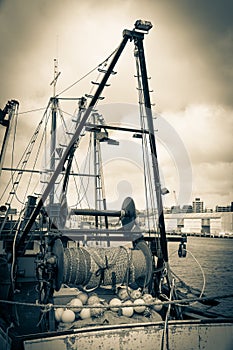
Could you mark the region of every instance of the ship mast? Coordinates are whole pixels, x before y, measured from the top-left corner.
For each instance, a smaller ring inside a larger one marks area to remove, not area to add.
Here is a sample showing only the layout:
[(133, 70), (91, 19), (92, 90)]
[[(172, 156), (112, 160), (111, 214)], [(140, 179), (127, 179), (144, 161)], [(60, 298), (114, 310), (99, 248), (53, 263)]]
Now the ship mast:
[[(73, 148), (81, 133), (100, 96), (111, 74), (128, 41), (133, 41), (138, 51), (138, 56), (139, 60), (141, 77), (144, 97), (144, 101), (149, 132), (149, 136), (152, 158), (152, 163), (155, 189), (157, 200), (157, 206), (159, 218), (159, 224), (160, 242), (162, 253), (159, 259), (159, 265), (162, 265), (163, 259), (167, 264), (168, 260), (167, 243), (162, 203), (160, 182), (156, 147), (150, 98), (149, 93), (148, 82), (143, 43), (144, 35), (148, 33), (152, 26), (150, 22), (138, 20), (135, 24), (135, 28), (132, 30), (124, 30), (122, 42), (116, 51), (106, 71), (103, 71), (104, 75), (89, 103), (77, 128), (68, 145), (64, 151), (44, 191), (28, 221), (20, 238), (17, 245), (18, 256), (24, 253), (24, 242), (28, 234), (46, 199), (50, 196), (53, 198), (54, 194), (50, 195), (51, 191), (54, 186), (56, 180), (63, 168), (65, 163), (69, 157), (70, 152)], [(54, 106), (53, 104), (54, 124), (56, 119), (57, 99), (54, 91)], [(55, 88), (57, 78), (59, 74), (55, 72), (55, 77), (53, 83)]]
[[(60, 72), (58, 72), (58, 60), (54, 58), (54, 78), (52, 82), (49, 84), (53, 86), (53, 97), (51, 98), (52, 106), (51, 110), (52, 110), (51, 131), (51, 135), (50, 156), (50, 170), (52, 174), (55, 170), (56, 140), (57, 119), (58, 105), (58, 99), (56, 96), (56, 86), (57, 80), (60, 74)], [(50, 205), (54, 204), (54, 193), (55, 189), (53, 183), (49, 197), (49, 203)]]

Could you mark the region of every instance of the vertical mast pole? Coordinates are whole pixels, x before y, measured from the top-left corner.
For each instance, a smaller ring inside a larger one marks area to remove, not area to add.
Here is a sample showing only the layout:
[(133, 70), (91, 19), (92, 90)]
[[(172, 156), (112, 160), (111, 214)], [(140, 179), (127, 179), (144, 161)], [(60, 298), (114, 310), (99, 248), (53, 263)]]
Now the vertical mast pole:
[(153, 120), (151, 108), (151, 104), (148, 84), (148, 80), (147, 71), (144, 52), (143, 41), (143, 36), (135, 38), (135, 44), (138, 50), (139, 61), (140, 63), (141, 78), (143, 89), (144, 100), (145, 108), (147, 119), (149, 134), (149, 139), (152, 156), (152, 163), (155, 185), (156, 197), (157, 203), (158, 217), (158, 221), (161, 239), (160, 240), (161, 248), (163, 256), (164, 261), (168, 263), (168, 256), (166, 235), (164, 217), (163, 209), (161, 188), (159, 170), (157, 156), (156, 144), (155, 140)]
[[(56, 142), (56, 138), (57, 118), (58, 100), (56, 97), (56, 85), (57, 79), (59, 74), (57, 70), (58, 66), (58, 62), (57, 59), (54, 59), (54, 78), (50, 85), (53, 85), (52, 109), (51, 133), (50, 157), (50, 169), (51, 173), (53, 173), (55, 169), (55, 162)], [(49, 197), (49, 203), (50, 205), (54, 203), (54, 197), (55, 187), (53, 184)]]

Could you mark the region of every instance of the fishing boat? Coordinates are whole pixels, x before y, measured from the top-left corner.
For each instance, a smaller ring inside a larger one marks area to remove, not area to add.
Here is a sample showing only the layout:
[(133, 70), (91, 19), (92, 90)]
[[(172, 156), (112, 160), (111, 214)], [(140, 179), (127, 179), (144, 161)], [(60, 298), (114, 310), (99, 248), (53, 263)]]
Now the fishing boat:
[[(168, 246), (170, 242), (177, 242), (177, 255), (185, 260), (187, 252), (187, 236), (170, 236), (166, 235), (162, 196), (169, 191), (161, 186), (154, 126), (143, 41), (153, 25), (148, 21), (136, 20), (133, 30), (124, 30), (121, 44), (106, 60), (97, 66), (99, 80), (91, 81), (95, 92), (74, 98), (78, 106), (68, 123), (60, 106), (62, 100), (72, 100), (56, 94), (56, 84), (59, 76), (57, 60), (54, 61), (53, 95), (20, 160), (17, 167), (9, 169), (4, 164), (6, 149), (18, 110), (19, 104), (16, 100), (9, 101), (4, 109), (0, 111), (0, 123), (5, 132), (2, 145), (0, 168), (2, 172), (10, 172), (9, 181), (5, 188), (10, 189), (5, 202), (1, 204), (0, 229), (0, 341), (1, 349), (13, 350), (70, 349), (174, 349), (233, 349), (233, 319), (210, 311), (209, 306), (220, 302), (222, 296), (209, 297), (182, 282), (170, 269)], [(116, 146), (120, 143), (111, 137), (111, 132), (124, 133), (136, 139), (142, 150), (144, 188), (146, 199), (145, 215), (148, 219), (148, 227), (140, 225), (134, 199), (129, 195), (122, 199), (121, 208), (109, 209), (107, 194), (105, 190), (102, 151), (104, 144)], [(98, 103), (105, 88), (109, 86), (109, 78), (114, 79), (116, 65), (128, 42), (134, 43), (134, 55), (136, 62), (136, 76), (139, 102), (137, 127), (107, 122), (107, 118), (99, 112)], [(43, 144), (37, 139), (44, 125), (43, 138), (45, 146), (42, 159), (34, 146)], [(93, 193), (92, 203), (85, 202), (89, 185)], [(39, 178), (34, 190), (29, 193), (29, 185), (34, 177)], [(91, 159), (84, 150), (85, 145), (94, 152)], [(13, 205), (15, 199), (21, 202), (21, 209), (15, 209)], [(32, 161), (32, 157), (43, 164), (39, 171), (36, 161)], [(21, 201), (21, 183), (26, 193)], [(83, 159), (83, 171), (76, 160)], [(62, 129), (58, 127), (58, 117), (61, 118)], [(198, 307), (208, 305), (208, 310)], [(93, 160), (93, 167), (88, 166)], [(81, 156), (76, 158), (80, 150)]]

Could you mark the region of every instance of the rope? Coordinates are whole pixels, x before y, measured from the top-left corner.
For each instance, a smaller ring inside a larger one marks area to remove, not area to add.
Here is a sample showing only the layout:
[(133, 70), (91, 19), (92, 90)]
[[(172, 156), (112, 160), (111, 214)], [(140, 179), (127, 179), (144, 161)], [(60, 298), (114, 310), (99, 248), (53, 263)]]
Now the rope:
[(25, 114), (29, 113), (43, 110), (47, 109), (47, 107), (43, 107), (41, 108), (35, 109), (22, 112), (17, 113), (19, 114)]
[[(201, 292), (199, 298), (201, 298), (203, 296), (206, 285), (206, 280), (204, 271), (201, 265), (194, 255), (193, 254), (192, 252), (186, 249), (183, 249), (187, 252), (190, 253), (193, 258), (198, 265), (201, 271), (203, 278), (203, 284)], [(175, 253), (177, 252), (175, 251), (174, 251), (170, 254), (169, 258)], [(193, 303), (191, 304), (193, 304), (197, 303), (195, 302)], [(179, 306), (182, 306), (180, 303)]]
[[(160, 302), (156, 301), (156, 305), (163, 305), (161, 306), (170, 305), (178, 305), (181, 303), (188, 303), (196, 301), (198, 302), (206, 300), (219, 299), (233, 298), (233, 294), (227, 294), (223, 295), (216, 295), (211, 297), (183, 298), (185, 299), (175, 300), (162, 301)], [(5, 300), (0, 300), (0, 304), (6, 304), (23, 306), (34, 307), (39, 307), (44, 309), (50, 311), (51, 308), (67, 308), (67, 303), (66, 305), (56, 304), (45, 304), (33, 303), (21, 302)], [(82, 308), (100, 308), (109, 309), (113, 306), (105, 305), (83, 305)], [(153, 301), (152, 303), (147, 303), (139, 304), (136, 306), (152, 306), (154, 305)], [(133, 306), (131, 305), (124, 305), (124, 307)], [(181, 305), (184, 306), (188, 306), (186, 305)]]
[(108, 61), (111, 57), (118, 49), (117, 47), (107, 58), (95, 67), (92, 69), (87, 73), (76, 81), (69, 86), (65, 89), (56, 95), (57, 98), (59, 96), (68, 90), (81, 81), (93, 72), (98, 68)]
[[(23, 153), (16, 167), (16, 168), (20, 168), (19, 167), (22, 162), (22, 169), (24, 169), (29, 158), (29, 155), (31, 154), (33, 146), (36, 140), (40, 130), (42, 124), (46, 116), (46, 114), (50, 104), (50, 102), (49, 102), (45, 112), (36, 129), (28, 144)], [(1, 201), (6, 192), (11, 182), (11, 180), (10, 178), (0, 198)], [(22, 175), (21, 172), (16, 171), (14, 171), (13, 175), (14, 175), (18, 172), (17, 178), (18, 180), (18, 184), (20, 180)], [(8, 196), (7, 202), (11, 204), (13, 197), (10, 193)], [(28, 158), (24, 163), (23, 160), (23, 159), (27, 158)], [(16, 191), (18, 189), (13, 188), (12, 190)], [(12, 197), (10, 201), (10, 199), (11, 195)], [(30, 148), (31, 146), (31, 150)]]
[[(168, 306), (168, 308), (166, 314), (164, 325), (163, 333), (162, 338), (161, 350), (164, 350), (166, 344), (166, 349), (169, 350), (169, 344), (168, 327), (168, 319), (170, 315), (171, 305), (170, 303)], [(174, 279), (173, 277), (172, 281), (170, 293), (169, 300), (170, 302), (172, 299), (172, 297), (175, 285), (174, 283)]]

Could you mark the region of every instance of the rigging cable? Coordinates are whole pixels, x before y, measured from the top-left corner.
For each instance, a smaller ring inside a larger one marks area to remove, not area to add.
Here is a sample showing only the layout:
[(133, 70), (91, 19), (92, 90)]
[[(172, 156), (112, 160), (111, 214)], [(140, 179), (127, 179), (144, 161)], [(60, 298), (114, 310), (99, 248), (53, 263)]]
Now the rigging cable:
[[(149, 150), (147, 137), (145, 133), (143, 133), (142, 135), (143, 162), (144, 170), (145, 176), (144, 174), (145, 191), (147, 214), (149, 214), (149, 207), (148, 192), (149, 194), (151, 208), (155, 208), (155, 199), (153, 195), (152, 196), (153, 191), (152, 178), (150, 169)], [(136, 66), (137, 76), (136, 74), (138, 84), (139, 106), (140, 114), (141, 130), (145, 130), (146, 125), (145, 124), (144, 107), (143, 109), (144, 104), (144, 100), (142, 91), (143, 91), (142, 83), (140, 78), (139, 59), (136, 54), (135, 56)], [(157, 227), (156, 219), (154, 215), (152, 215), (152, 221), (153, 219), (152, 225), (154, 228)], [(150, 215), (147, 215), (148, 221), (148, 226), (149, 232), (151, 226), (150, 219)], [(147, 187), (149, 187), (149, 191), (148, 189)]]
[[(203, 279), (203, 283), (199, 298), (200, 299), (201, 299), (204, 293), (204, 292), (206, 285), (206, 280), (205, 273), (201, 265), (197, 259), (190, 250), (184, 248), (185, 251), (190, 254), (199, 267), (201, 271)], [(177, 253), (177, 251), (173, 251), (169, 256), (169, 258), (175, 253)], [(197, 301), (194, 302), (189, 305), (191, 305), (197, 303)], [(179, 304), (179, 306), (184, 306), (186, 305)], [(171, 270), (171, 273), (175, 275)], [(180, 277), (179, 279), (181, 280)]]
[(45, 110), (48, 108), (46, 107), (42, 107), (40, 108), (34, 109), (22, 112), (18, 112), (18, 114), (25, 114), (38, 111)]
[[(60, 116), (62, 123), (63, 129), (65, 132), (66, 136), (65, 143), (67, 142), (67, 134), (66, 134), (68, 130), (67, 127), (63, 114), (63, 111), (59, 108), (61, 107), (58, 107), (59, 113), (60, 111)], [(73, 177), (73, 178), (77, 192), (77, 196), (79, 197), (79, 191), (77, 190), (77, 186), (75, 177)], [(75, 156), (74, 155), (74, 159), (79, 173), (79, 171), (77, 163)], [(76, 110), (74, 114), (78, 113), (77, 112), (77, 110)], [(83, 187), (83, 184), (81, 180), (81, 184)], [(69, 114), (73, 117), (74, 115)]]
[[(25, 167), (28, 160), (24, 161), (23, 162), (24, 157), (28, 156), (31, 152), (31, 150), (29, 152), (29, 149), (30, 145), (32, 149), (33, 146), (32, 146), (35, 142), (41, 126), (46, 115), (50, 102), (49, 102), (45, 112), (34, 133), (30, 140), (21, 157), (16, 167), (18, 169), (22, 161), (22, 168), (26, 168)], [(11, 180), (10, 178), (0, 198), (0, 202), (1, 201), (7, 190), (11, 182)], [(12, 193), (10, 193), (7, 200), (7, 201), (10, 205), (14, 197), (12, 197), (10, 201), (10, 195), (11, 197)], [(17, 175), (21, 180), (22, 175), (22, 171), (18, 171), (18, 175)], [(13, 174), (14, 176), (17, 171), (16, 169)], [(18, 180), (17, 186), (19, 185), (19, 181)]]
[[(36, 155), (32, 168), (32, 170), (34, 170), (36, 166), (39, 156), (42, 144), (45, 138), (46, 129), (45, 129), (42, 135)], [(23, 202), (25, 202), (26, 198), (26, 194), (28, 193), (29, 188), (31, 184), (33, 173), (34, 172), (31, 172), (28, 183), (27, 184), (26, 190), (24, 196)], [(46, 124), (47, 126), (48, 121), (48, 117), (47, 119)], [(34, 190), (33, 192), (35, 192)]]
[[(162, 337), (161, 350), (164, 350), (166, 345), (166, 350), (169, 350), (169, 341), (168, 330), (169, 332), (168, 325), (168, 321), (170, 314), (171, 308), (171, 304), (168, 304), (168, 306), (165, 319), (163, 331)], [(170, 294), (169, 297), (168, 301), (172, 301), (173, 292), (175, 287), (174, 279), (173, 277), (171, 284)]]
[[(80, 190), (78, 190), (77, 182), (76, 181), (75, 177), (73, 177), (77, 194), (78, 200), (79, 201), (75, 203), (77, 204), (74, 204), (70, 207), (74, 207), (78, 205), (82, 201), (85, 196), (86, 198), (86, 202), (88, 206), (88, 208), (90, 208), (90, 204), (89, 203), (87, 195), (86, 197), (87, 190), (89, 186), (89, 179), (88, 177), (88, 181), (86, 189), (83, 183), (83, 179), (84, 178), (80, 177), (80, 181), (82, 188), (83, 186), (84, 193), (81, 199), (80, 198)], [(68, 131), (66, 123), (62, 114), (62, 111), (59, 109), (63, 127), (66, 133)], [(78, 171), (79, 173), (79, 168), (76, 157), (74, 156), (75, 163)], [(90, 145), (91, 140), (90, 139), (87, 153), (87, 155), (88, 153), (90, 158)], [(86, 166), (86, 162), (85, 160), (84, 170), (85, 172)], [(89, 160), (89, 174), (90, 172), (90, 159)]]
[(118, 49), (118, 46), (106, 59), (91, 70), (83, 76), (66, 88), (56, 95), (56, 97), (60, 96), (62, 94), (67, 91), (78, 83), (84, 79), (93, 72), (100, 67), (110, 59)]
[[(87, 156), (85, 160), (84, 169), (84, 173), (87, 166), (87, 160), (88, 162), (88, 171), (90, 174), (91, 166), (91, 142), (91, 137), (90, 137), (88, 149), (87, 154)], [(75, 205), (72, 206), (76, 206), (80, 204), (84, 198), (85, 197), (86, 197), (88, 206), (90, 207), (88, 200), (87, 193), (89, 187), (90, 181), (90, 177), (88, 177), (87, 183), (85, 188), (84, 189), (84, 193), (83, 193), (81, 198), (79, 198), (78, 203), (77, 201)], [(79, 197), (81, 196), (79, 192)], [(82, 186), (84, 187), (84, 185)]]

